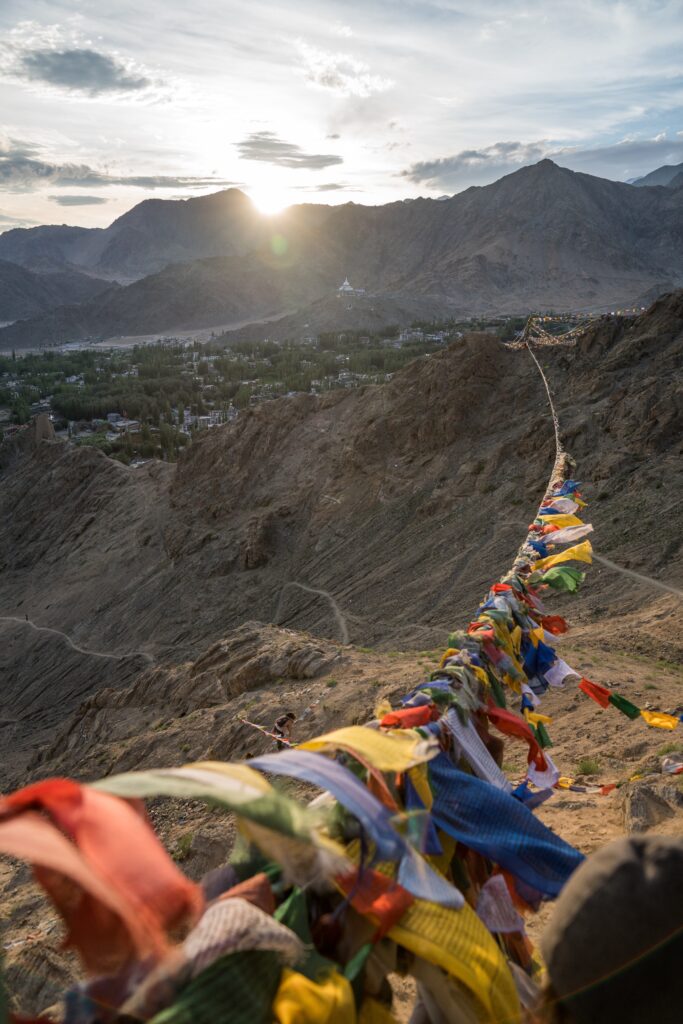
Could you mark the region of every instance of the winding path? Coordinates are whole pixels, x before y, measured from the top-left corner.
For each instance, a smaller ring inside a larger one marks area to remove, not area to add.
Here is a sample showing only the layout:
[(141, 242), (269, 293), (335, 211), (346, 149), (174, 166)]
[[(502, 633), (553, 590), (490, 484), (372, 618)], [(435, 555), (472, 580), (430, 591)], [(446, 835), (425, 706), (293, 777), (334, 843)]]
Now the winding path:
[(330, 603), (332, 611), (341, 634), (341, 642), (345, 645), (349, 643), (349, 633), (345, 617), (334, 597), (326, 590), (313, 588), (295, 581), (289, 581), (283, 585), (274, 619), (274, 624), (279, 624), (282, 613), (284, 601), (284, 595), (287, 588), (292, 587), (296, 587), (308, 593), (326, 598)]
[(669, 584), (627, 568), (620, 566), (609, 559), (599, 554), (593, 550), (593, 559), (601, 563), (610, 569), (631, 577), (654, 587), (683, 598), (683, 590)]
[(118, 661), (122, 661), (138, 657), (145, 659), (149, 664), (154, 664), (154, 658), (146, 652), (138, 651), (125, 654), (116, 654), (84, 648), (73, 642), (67, 634), (60, 630), (50, 627), (40, 626), (28, 619), (17, 616), (0, 616), (0, 622), (13, 622), (30, 628), (37, 632), (41, 632), (55, 635), (63, 639), (69, 647), (76, 652), (84, 655)]

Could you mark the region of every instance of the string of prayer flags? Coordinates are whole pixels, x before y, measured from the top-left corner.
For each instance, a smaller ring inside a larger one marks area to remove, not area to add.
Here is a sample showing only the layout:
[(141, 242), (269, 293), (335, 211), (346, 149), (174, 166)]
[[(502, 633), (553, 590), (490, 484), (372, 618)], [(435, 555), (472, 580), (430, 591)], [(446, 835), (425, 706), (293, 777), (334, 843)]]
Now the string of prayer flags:
[[(550, 485), (510, 572), (491, 587), (466, 630), (453, 631), (439, 666), (394, 708), (385, 700), (369, 726), (347, 726), (252, 759), (246, 764), (207, 762), (114, 775), (88, 786), (53, 779), (0, 800), (0, 851), (28, 859), (66, 921), (69, 936), (90, 971), (107, 976), (107, 1006), (114, 1016), (149, 1019), (158, 1024), (203, 1024), (229, 1018), (237, 1024), (355, 1024), (390, 1024), (392, 1017), (365, 987), (365, 963), (383, 935), (411, 954), (409, 971), (430, 993), (436, 1016), (521, 1024), (521, 1009), (512, 971), (531, 970), (530, 943), (513, 903), (530, 910), (558, 893), (584, 856), (531, 813), (558, 788), (605, 793), (614, 786), (581, 787), (563, 777), (548, 753), (551, 717), (538, 711), (543, 692), (579, 675), (558, 656), (551, 643), (568, 630), (564, 617), (545, 613), (536, 584), (573, 594), (586, 575), (564, 562), (592, 562), (590, 541), (577, 542), (593, 530), (574, 513), (584, 507), (577, 480), (562, 480), (572, 461), (559, 450)], [(160, 796), (203, 800), (235, 813), (240, 838), (226, 871), (233, 880), (221, 888), (212, 874), (200, 887), (187, 880), (166, 854), (139, 811), (139, 798)], [(659, 728), (676, 728), (678, 719), (660, 712), (649, 712), (583, 678), (578, 685), (592, 700)], [(526, 777), (514, 791), (502, 767), (503, 742), (491, 728), (528, 745)], [(292, 798), (266, 779), (280, 775), (323, 790), (311, 803)], [(79, 1008), (102, 1005), (98, 978), (75, 989)], [(292, 745), (256, 722), (242, 721), (282, 747)], [(506, 709), (505, 686), (520, 710)], [(372, 963), (373, 976), (381, 966), (384, 950)], [(350, 961), (348, 940), (360, 939)], [(192, 930), (183, 938), (183, 919)]]
[(622, 696), (586, 679), (582, 678), (579, 684), (579, 688), (603, 708), (607, 708), (611, 704), (632, 720), (642, 717), (648, 725), (657, 728), (672, 730), (678, 727), (680, 719), (674, 716), (663, 712), (640, 709), (634, 704)]

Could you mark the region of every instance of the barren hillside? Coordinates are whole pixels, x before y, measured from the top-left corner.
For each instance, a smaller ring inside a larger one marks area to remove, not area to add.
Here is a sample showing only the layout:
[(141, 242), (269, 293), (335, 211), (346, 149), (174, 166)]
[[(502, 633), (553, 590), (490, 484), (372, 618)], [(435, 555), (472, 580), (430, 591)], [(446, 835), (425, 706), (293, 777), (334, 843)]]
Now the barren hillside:
[[(383, 387), (285, 399), (262, 405), (193, 445), (176, 466), (157, 463), (130, 470), (97, 453), (54, 440), (3, 449), (0, 500), (1, 607), (4, 747), (15, 773), (52, 739), (64, 720), (90, 693), (129, 686), (150, 662), (165, 669), (193, 659), (246, 621), (276, 623), (340, 641), (397, 649), (432, 648), (442, 643), (449, 628), (468, 619), (487, 586), (509, 564), (547, 478), (553, 456), (552, 432), (543, 385), (527, 352), (508, 349), (489, 336), (469, 336), (442, 353), (417, 361)], [(598, 324), (575, 348), (542, 349), (540, 355), (554, 388), (568, 448), (576, 458), (590, 498), (599, 561), (573, 617), (576, 624), (603, 633), (605, 647), (673, 660), (681, 649), (673, 626), (680, 608), (670, 587), (681, 586), (681, 542), (676, 510), (681, 490), (680, 446), (683, 412), (678, 371), (683, 340), (683, 294), (664, 297), (637, 321)], [(658, 598), (657, 614), (643, 615)]]

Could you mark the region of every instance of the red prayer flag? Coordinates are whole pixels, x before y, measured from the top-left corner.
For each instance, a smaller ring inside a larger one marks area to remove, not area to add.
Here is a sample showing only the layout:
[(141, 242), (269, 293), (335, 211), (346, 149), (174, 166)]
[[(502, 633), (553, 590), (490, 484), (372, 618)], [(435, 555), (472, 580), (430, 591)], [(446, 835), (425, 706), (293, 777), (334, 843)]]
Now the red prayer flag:
[(610, 691), (607, 689), (584, 678), (582, 678), (578, 686), (586, 695), (590, 697), (603, 708), (607, 708), (609, 705)]
[(554, 635), (562, 635), (568, 631), (568, 625), (565, 619), (558, 615), (545, 615), (538, 618), (540, 623), (546, 631)]
[(380, 722), (381, 728), (399, 728), (408, 729), (418, 727), (440, 718), (440, 710), (431, 704), (393, 711), (385, 715)]
[(539, 771), (545, 771), (548, 766), (540, 746), (529, 724), (514, 713), (489, 703), (486, 713), (491, 723), (504, 734), (515, 737), (524, 741), (529, 745), (528, 763), (534, 762)]
[[(24, 853), (15, 852), (35, 865), (36, 876), (64, 917), (69, 929), (69, 942), (77, 947), (88, 969), (106, 974), (132, 956), (162, 955), (168, 943), (167, 931), (199, 915), (203, 903), (202, 890), (179, 871), (147, 822), (129, 802), (65, 778), (55, 778), (31, 785), (0, 799), (0, 849), (10, 852), (1, 842), (19, 841), (18, 829), (24, 820), (29, 825), (20, 832)], [(50, 822), (34, 813), (38, 810), (48, 815)], [(33, 846), (26, 841), (28, 834), (35, 836)], [(102, 886), (109, 893), (107, 901), (102, 898)]]
[(406, 910), (413, 904), (414, 896), (393, 880), (366, 866), (360, 874), (358, 870), (337, 877), (336, 881), (348, 896), (352, 905), (357, 912), (365, 916), (369, 915), (379, 921), (379, 929), (373, 938), (373, 942), (380, 941), (401, 919)]

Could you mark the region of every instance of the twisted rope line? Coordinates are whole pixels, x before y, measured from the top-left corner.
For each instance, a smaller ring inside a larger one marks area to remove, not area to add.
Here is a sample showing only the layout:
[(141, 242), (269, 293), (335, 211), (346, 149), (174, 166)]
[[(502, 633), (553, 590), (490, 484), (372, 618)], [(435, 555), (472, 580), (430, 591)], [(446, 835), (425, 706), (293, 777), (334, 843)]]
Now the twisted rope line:
[[(553, 423), (555, 442), (555, 459), (547, 485), (538, 508), (539, 513), (544, 502), (551, 494), (558, 484), (568, 478), (574, 463), (572, 458), (566, 451), (562, 443), (559, 418), (555, 407), (551, 390), (545, 374), (531, 347), (529, 336), (533, 323), (533, 318), (529, 317), (521, 340), (534, 362), (544, 384)], [(511, 569), (502, 579), (514, 574), (519, 567), (537, 560), (539, 556), (536, 552), (531, 552), (527, 545), (531, 534), (530, 530), (518, 550)]]

